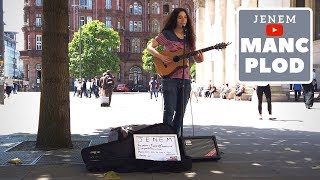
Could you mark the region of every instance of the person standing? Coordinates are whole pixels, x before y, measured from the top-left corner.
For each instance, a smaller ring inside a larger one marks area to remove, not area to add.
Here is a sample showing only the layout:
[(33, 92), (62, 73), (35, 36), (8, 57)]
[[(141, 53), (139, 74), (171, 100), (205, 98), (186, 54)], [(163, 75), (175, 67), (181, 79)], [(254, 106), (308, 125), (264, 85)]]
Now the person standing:
[(307, 84), (302, 84), (303, 92), (305, 106), (308, 110), (309, 109), (313, 106), (314, 100), (314, 89), (312, 81), (311, 83)]
[[(190, 52), (196, 50), (195, 43), (195, 35), (192, 22), (190, 17), (187, 11), (183, 8), (175, 8), (168, 17), (160, 34), (154, 39), (151, 42), (148, 46), (147, 49), (152, 55), (162, 60), (164, 64), (168, 65), (173, 62), (173, 58), (162, 54), (155, 49), (160, 45), (162, 45), (166, 51), (175, 52), (179, 50), (183, 50), (185, 47), (185, 52)], [(164, 102), (163, 123), (170, 125), (175, 129), (177, 135), (179, 136), (182, 125), (183, 127), (182, 120), (190, 95), (191, 88), (190, 77), (190, 67), (182, 67), (175, 70), (174, 72), (167, 76), (163, 77), (162, 87)], [(203, 55), (200, 50), (195, 56), (189, 58), (189, 60), (193, 60), (198, 63), (203, 62)], [(181, 94), (184, 93), (184, 96)]]
[(103, 74), (105, 75), (102, 78), (101, 76), (100, 82), (102, 89), (101, 97), (102, 96), (103, 96), (107, 97), (108, 101), (106, 104), (107, 108), (108, 107), (111, 105), (111, 101), (112, 95), (114, 84), (114, 79), (113, 75), (112, 75), (110, 70), (107, 70), (107, 72)]
[(74, 84), (74, 95), (73, 95), (74, 97), (77, 93), (78, 91), (77, 88), (78, 90), (78, 86), (79, 82), (78, 79), (75, 79)]
[(313, 69), (313, 78), (312, 76), (313, 80), (312, 78), (312, 84), (314, 88), (314, 92), (317, 92), (317, 81), (315, 69)]
[(263, 119), (262, 112), (262, 103), (263, 95), (264, 93), (267, 101), (267, 103), (269, 116), (269, 120), (273, 120), (276, 118), (272, 117), (272, 112), (271, 95), (271, 89), (269, 84), (265, 83), (260, 83), (258, 84), (257, 85), (256, 90), (258, 101), (258, 105), (259, 119), (261, 120)]
[(191, 84), (191, 89), (190, 102), (192, 100), (192, 96), (194, 96), (196, 98), (196, 102), (198, 103), (198, 99), (197, 92), (198, 94), (198, 89), (195, 79), (192, 79)]
[(298, 102), (300, 98), (301, 94), (301, 84), (294, 84), (293, 87), (295, 97), (295, 101)]
[(11, 93), (13, 89), (13, 84), (14, 86), (13, 81), (14, 80), (10, 77), (7, 77), (5, 80), (5, 84), (6, 86), (5, 90), (8, 97), (9, 98)]
[(154, 77), (151, 77), (151, 80), (149, 82), (149, 86), (150, 96), (151, 94), (150, 98), (152, 99), (153, 94), (154, 95), (157, 102), (158, 93), (157, 95), (157, 84), (158, 84), (157, 80), (154, 79)]

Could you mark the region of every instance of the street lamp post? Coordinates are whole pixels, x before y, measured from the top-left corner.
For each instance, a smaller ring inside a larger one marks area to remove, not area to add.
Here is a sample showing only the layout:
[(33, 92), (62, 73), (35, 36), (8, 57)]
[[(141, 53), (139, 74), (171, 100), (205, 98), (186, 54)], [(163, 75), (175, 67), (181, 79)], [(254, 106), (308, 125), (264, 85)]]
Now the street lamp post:
[(78, 17), (77, 21), (79, 24), (79, 35), (80, 33), (79, 38), (80, 39), (79, 48), (80, 53), (79, 60), (79, 77), (81, 81), (82, 79), (82, 36), (81, 38), (82, 34), (82, 22), (84, 25), (84, 19), (81, 19), (80, 12), (81, 12), (80, 9), (87, 6), (82, 5), (72, 5), (75, 9), (78, 15)]
[[(82, 28), (81, 21), (83, 20), (79, 19), (79, 27), (80, 25), (79, 30), (79, 34), (80, 32), (79, 38), (80, 42), (79, 44), (80, 56), (79, 71), (79, 76), (81, 81), (82, 79), (82, 36), (81, 38), (82, 34)], [(81, 18), (80, 15), (79, 18)]]

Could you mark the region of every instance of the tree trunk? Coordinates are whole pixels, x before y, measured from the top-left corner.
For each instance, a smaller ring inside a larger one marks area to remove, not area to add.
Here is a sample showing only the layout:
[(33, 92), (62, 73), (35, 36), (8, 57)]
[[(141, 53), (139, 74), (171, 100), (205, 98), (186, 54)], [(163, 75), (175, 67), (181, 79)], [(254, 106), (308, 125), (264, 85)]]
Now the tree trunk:
[(42, 57), (42, 66), (40, 112), (36, 147), (43, 150), (66, 148), (72, 148), (70, 125), (70, 111), (69, 88), (69, 75), (68, 42), (68, 1), (64, 0), (43, 0), (43, 35), (42, 40), (43, 44)]

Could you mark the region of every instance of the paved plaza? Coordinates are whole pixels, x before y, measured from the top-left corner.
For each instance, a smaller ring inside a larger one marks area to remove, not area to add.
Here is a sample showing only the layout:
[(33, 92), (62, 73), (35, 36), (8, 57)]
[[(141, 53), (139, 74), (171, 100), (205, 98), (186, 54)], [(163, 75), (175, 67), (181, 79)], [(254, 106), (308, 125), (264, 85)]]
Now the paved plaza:
[[(254, 179), (320, 179), (320, 105), (317, 101), (311, 109), (305, 109), (303, 102), (273, 102), (273, 116), (277, 119), (269, 120), (267, 114), (267, 104), (263, 103), (264, 120), (259, 120), (256, 101), (244, 101), (224, 100), (216, 98), (200, 98), (198, 104), (195, 100), (188, 104), (184, 120), (184, 136), (215, 135), (222, 153), (222, 158), (216, 162), (199, 162), (193, 163), (192, 171), (183, 173), (125, 173), (119, 174), (121, 179)], [(151, 98), (149, 93), (114, 93), (111, 107), (100, 107), (99, 99), (93, 98), (77, 98), (70, 94), (71, 108), (70, 106), (72, 140), (77, 145), (74, 149), (50, 151), (29, 151), (13, 150), (20, 142), (35, 141), (37, 131), (39, 108), (40, 93), (32, 92), (15, 94), (5, 101), (5, 105), (0, 106), (1, 125), (0, 130), (0, 179), (103, 179), (103, 173), (90, 173), (86, 170), (80, 155), (81, 148), (91, 145), (105, 143), (111, 127), (135, 124), (153, 124), (162, 122), (162, 111), (163, 107), (161, 96), (156, 100)], [(9, 165), (7, 161), (14, 158), (22, 159), (22, 165)]]

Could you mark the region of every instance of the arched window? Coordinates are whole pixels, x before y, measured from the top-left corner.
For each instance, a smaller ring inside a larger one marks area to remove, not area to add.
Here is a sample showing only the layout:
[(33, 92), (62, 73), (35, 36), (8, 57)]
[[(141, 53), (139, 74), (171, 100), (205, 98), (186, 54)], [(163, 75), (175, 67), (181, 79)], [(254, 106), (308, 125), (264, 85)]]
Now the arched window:
[(142, 4), (138, 2), (134, 2), (132, 6), (132, 3), (129, 7), (130, 14), (141, 15), (142, 13)]
[(158, 20), (154, 19), (152, 22), (152, 30), (150, 31), (155, 32), (160, 32), (160, 26)]
[(130, 68), (129, 77), (129, 81), (133, 82), (133, 84), (139, 84), (139, 82), (142, 82), (142, 72), (141, 68), (137, 66), (132, 66), (134, 67)]
[(139, 38), (135, 38), (132, 40), (132, 44), (131, 48), (133, 53), (140, 53), (141, 51), (140, 43), (140, 39)]
[(160, 14), (160, 5), (156, 2), (155, 1), (152, 5), (152, 8), (151, 13), (154, 14)]
[(170, 5), (167, 4), (163, 5), (163, 14), (164, 14), (168, 15), (169, 13), (169, 6)]

